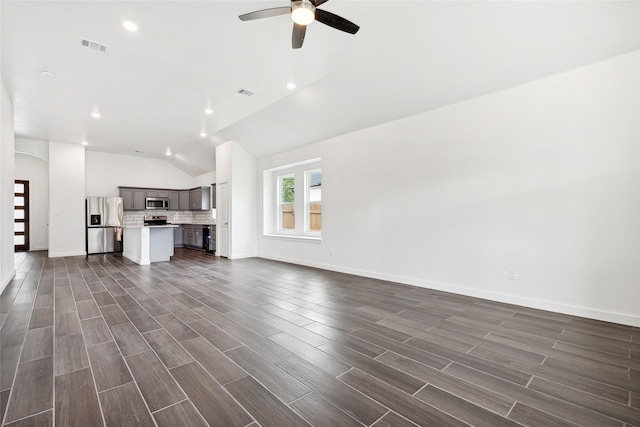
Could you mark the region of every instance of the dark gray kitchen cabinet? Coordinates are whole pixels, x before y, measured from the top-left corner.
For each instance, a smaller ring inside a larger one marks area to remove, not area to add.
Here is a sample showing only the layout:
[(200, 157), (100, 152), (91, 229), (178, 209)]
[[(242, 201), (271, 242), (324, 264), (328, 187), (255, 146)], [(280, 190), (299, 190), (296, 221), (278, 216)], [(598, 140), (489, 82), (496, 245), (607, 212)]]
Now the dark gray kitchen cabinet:
[(202, 225), (188, 224), (184, 224), (182, 227), (182, 243), (184, 246), (199, 249), (203, 249), (203, 229)]
[(126, 210), (146, 210), (146, 198), (165, 198), (169, 200), (169, 210), (207, 210), (211, 208), (211, 187), (207, 186), (203, 186), (187, 190), (154, 189), (127, 187), (119, 187), (119, 193), (123, 200), (123, 208)]
[(183, 237), (182, 239), (183, 245), (188, 246), (193, 246), (194, 234), (193, 236), (194, 231), (191, 227), (187, 225), (183, 225), (182, 227), (183, 231)]
[(146, 196), (148, 197), (161, 198), (168, 198), (169, 196), (169, 191), (167, 190), (147, 190), (146, 192)]
[(169, 209), (172, 210), (178, 210), (179, 208), (179, 191), (168, 191), (169, 205)]
[(206, 210), (210, 209), (210, 187), (206, 186), (202, 186), (190, 190), (190, 197), (189, 210)]
[(119, 191), (123, 201), (123, 209), (128, 210), (145, 210), (146, 206), (145, 202), (146, 194), (147, 193), (145, 189), (125, 188), (121, 188)]
[(216, 184), (212, 184), (211, 199), (211, 208), (214, 209), (216, 208)]
[(179, 210), (189, 210), (190, 208), (190, 191), (188, 190), (182, 190), (180, 191), (179, 192)]
[(183, 237), (183, 233), (184, 231), (183, 226), (179, 226), (175, 228), (174, 229), (174, 247), (182, 247), (184, 243)]

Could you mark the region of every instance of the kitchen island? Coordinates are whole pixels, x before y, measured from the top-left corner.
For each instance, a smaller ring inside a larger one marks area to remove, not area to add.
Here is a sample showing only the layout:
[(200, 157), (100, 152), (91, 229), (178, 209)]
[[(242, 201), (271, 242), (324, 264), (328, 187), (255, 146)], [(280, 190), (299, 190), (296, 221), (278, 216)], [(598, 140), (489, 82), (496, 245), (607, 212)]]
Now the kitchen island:
[(123, 248), (123, 256), (139, 265), (148, 265), (153, 262), (157, 262), (170, 261), (170, 257), (174, 255), (173, 229), (179, 226), (168, 223), (167, 225), (135, 226), (125, 226), (123, 230), (124, 231)]

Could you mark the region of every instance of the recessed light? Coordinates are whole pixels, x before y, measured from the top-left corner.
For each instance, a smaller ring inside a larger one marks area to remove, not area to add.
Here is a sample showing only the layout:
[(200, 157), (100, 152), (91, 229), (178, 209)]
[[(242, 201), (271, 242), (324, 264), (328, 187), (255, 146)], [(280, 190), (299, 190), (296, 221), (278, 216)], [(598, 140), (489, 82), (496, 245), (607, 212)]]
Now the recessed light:
[(206, 132), (202, 132), (201, 131), (200, 136), (204, 138), (205, 136), (206, 138), (207, 134)]
[(206, 108), (208, 109), (205, 109), (205, 113), (210, 115), (213, 114), (214, 110), (210, 108)]
[(296, 84), (292, 82), (291, 82), (287, 84), (287, 88), (291, 90), (295, 89), (296, 88)]
[(173, 154), (169, 151), (171, 150), (167, 150), (165, 153), (166, 156), (170, 156)]
[(132, 32), (134, 32), (138, 30), (138, 27), (134, 22), (130, 21), (125, 21), (121, 24), (125, 27), (124, 28)]
[(88, 142), (86, 141), (82, 141), (82, 143), (80, 143), (84, 146), (87, 146), (88, 144)]
[(98, 112), (93, 112), (92, 111), (91, 116), (95, 118), (100, 118), (101, 116), (102, 115)]
[(41, 76), (46, 77), (52, 77), (55, 75), (49, 70), (45, 69), (41, 69), (40, 72)]

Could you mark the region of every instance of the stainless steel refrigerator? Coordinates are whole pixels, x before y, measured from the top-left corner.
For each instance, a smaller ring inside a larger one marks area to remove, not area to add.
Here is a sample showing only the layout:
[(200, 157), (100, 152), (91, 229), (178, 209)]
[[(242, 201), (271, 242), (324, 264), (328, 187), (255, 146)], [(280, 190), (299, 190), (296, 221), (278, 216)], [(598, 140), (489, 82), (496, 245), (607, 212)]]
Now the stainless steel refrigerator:
[(122, 242), (123, 202), (121, 197), (88, 197), (86, 200), (86, 249), (87, 255), (103, 253), (122, 252)]

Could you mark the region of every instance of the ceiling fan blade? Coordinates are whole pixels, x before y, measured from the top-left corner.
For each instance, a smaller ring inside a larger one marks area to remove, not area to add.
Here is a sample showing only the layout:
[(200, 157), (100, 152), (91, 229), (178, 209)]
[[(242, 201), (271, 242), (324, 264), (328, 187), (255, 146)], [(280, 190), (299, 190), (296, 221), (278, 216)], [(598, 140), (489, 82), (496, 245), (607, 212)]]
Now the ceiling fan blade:
[(315, 7), (317, 7), (325, 3), (330, 0), (312, 0), (312, 3), (313, 1)]
[(294, 49), (298, 49), (302, 47), (304, 40), (306, 32), (306, 26), (304, 25), (299, 25), (294, 23), (292, 37), (292, 48)]
[(315, 20), (331, 27), (351, 34), (355, 34), (359, 30), (359, 26), (341, 17), (325, 10), (315, 9)]
[(287, 14), (291, 13), (291, 7), (280, 7), (276, 8), (272, 8), (261, 10), (256, 11), (244, 14), (239, 16), (239, 20), (246, 21), (253, 20), (271, 17), (281, 15)]

